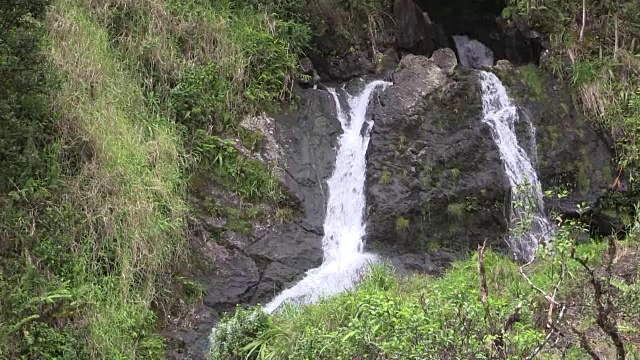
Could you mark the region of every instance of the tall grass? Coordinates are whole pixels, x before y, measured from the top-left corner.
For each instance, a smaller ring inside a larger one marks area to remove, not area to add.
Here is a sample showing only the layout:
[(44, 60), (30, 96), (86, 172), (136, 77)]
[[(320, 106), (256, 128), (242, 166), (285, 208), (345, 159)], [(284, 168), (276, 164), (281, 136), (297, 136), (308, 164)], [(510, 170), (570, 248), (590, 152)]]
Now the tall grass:
[(185, 236), (183, 218), (185, 212), (182, 150), (181, 141), (173, 123), (146, 108), (142, 90), (135, 75), (128, 72), (109, 45), (108, 34), (73, 1), (59, 0), (52, 9), (49, 22), (50, 57), (64, 80), (54, 100), (56, 110), (62, 117), (59, 122), (65, 144), (83, 143), (87, 154), (75, 175), (68, 178), (65, 199), (83, 215), (82, 230), (77, 232), (76, 249), (75, 285), (83, 290), (83, 327), (87, 328), (86, 339), (93, 358), (142, 358), (162, 346), (151, 336), (155, 316), (151, 309), (151, 303), (163, 301), (158, 287), (171, 271), (171, 264), (185, 249)]
[[(254, 309), (256, 314), (241, 309), (235, 317), (224, 319), (212, 337), (212, 359), (350, 359), (354, 358), (399, 359), (495, 358), (518, 359), (527, 357), (544, 337), (544, 328), (537, 324), (540, 318), (546, 318), (548, 309), (546, 302), (540, 300), (540, 296), (519, 274), (518, 265), (507, 258), (488, 251), (483, 258), (487, 276), (488, 297), (484, 305), (480, 299), (480, 282), (477, 256), (454, 264), (445, 274), (439, 277), (420, 275), (398, 277), (387, 264), (375, 264), (356, 288), (337, 296), (324, 299), (313, 305), (288, 305), (270, 317), (264, 315), (260, 309)], [(553, 289), (560, 276), (558, 264), (551, 260), (538, 262), (526, 271), (532, 282), (546, 291)], [(559, 290), (559, 298), (582, 297), (586, 278), (576, 262), (568, 264), (566, 286)], [(517, 324), (502, 333), (500, 351), (495, 349), (495, 324), (500, 324), (512, 314), (519, 305)], [(601, 253), (604, 247), (595, 243), (577, 248), (578, 254)], [(552, 346), (543, 351), (545, 358), (560, 358)]]

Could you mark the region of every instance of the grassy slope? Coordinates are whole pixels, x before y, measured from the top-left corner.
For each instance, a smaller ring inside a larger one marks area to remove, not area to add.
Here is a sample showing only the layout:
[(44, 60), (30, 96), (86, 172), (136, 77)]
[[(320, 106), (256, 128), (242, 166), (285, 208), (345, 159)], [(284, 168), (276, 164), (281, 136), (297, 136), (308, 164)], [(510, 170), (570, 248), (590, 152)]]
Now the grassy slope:
[[(108, 44), (107, 33), (72, 1), (59, 1), (54, 7), (50, 16), (50, 51), (53, 62), (65, 79), (54, 101), (61, 116), (60, 125), (72, 140), (79, 139), (91, 148), (91, 153), (76, 176), (68, 181), (68, 200), (79, 205), (86, 216), (86, 232), (81, 235), (78, 263), (80, 274), (86, 274), (76, 286), (85, 289), (82, 300), (88, 304), (86, 318), (92, 358), (142, 357), (140, 346), (135, 346), (132, 337), (136, 327), (153, 325), (154, 316), (149, 305), (161, 296), (156, 285), (165, 268), (185, 249), (185, 235), (183, 227), (184, 197), (184, 182), (181, 175), (182, 157), (181, 139), (171, 123), (146, 109), (142, 91), (135, 76), (128, 72)], [(108, 261), (110, 268), (105, 275), (98, 267)]]
[(174, 275), (178, 264), (184, 264), (187, 234), (185, 223), (188, 176), (193, 171), (204, 171), (221, 185), (246, 200), (277, 201), (283, 197), (269, 170), (262, 164), (246, 159), (220, 138), (247, 135), (238, 127), (239, 119), (288, 98), (288, 85), (297, 64), (296, 42), (306, 42), (306, 27), (274, 20), (261, 11), (234, 8), (223, 1), (212, 7), (199, 1), (88, 1), (57, 0), (52, 3), (46, 23), (48, 33), (43, 51), (49, 60), (45, 86), (54, 89), (50, 97), (45, 91), (40, 95), (56, 118), (43, 136), (48, 142), (33, 150), (33, 157), (20, 155), (24, 145), (38, 140), (37, 116), (28, 112), (21, 119), (29, 133), (16, 126), (15, 134), (6, 135), (17, 159), (2, 159), (19, 174), (2, 183), (0, 227), (4, 242), (0, 250), (0, 358), (85, 358), (134, 359), (163, 357), (163, 340), (155, 334), (157, 314), (153, 309), (168, 308), (182, 296), (181, 278)]

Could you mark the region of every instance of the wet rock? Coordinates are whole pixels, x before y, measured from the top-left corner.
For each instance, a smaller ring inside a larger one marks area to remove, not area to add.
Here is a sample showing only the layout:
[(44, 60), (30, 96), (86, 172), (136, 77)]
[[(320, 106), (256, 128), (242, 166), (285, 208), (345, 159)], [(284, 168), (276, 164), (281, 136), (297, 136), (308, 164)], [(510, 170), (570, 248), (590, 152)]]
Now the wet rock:
[[(548, 190), (556, 194), (545, 197), (545, 204), (549, 212), (556, 212), (567, 218), (577, 218), (580, 205), (584, 213), (581, 217), (591, 224), (595, 232), (605, 234), (620, 227), (620, 220), (602, 213), (603, 197), (608, 194), (610, 185), (614, 183), (617, 174), (613, 167), (613, 154), (606, 142), (575, 107), (570, 90), (550, 75), (544, 73), (532, 66), (518, 68), (506, 67), (496, 68), (496, 72), (508, 89), (511, 95), (521, 107), (521, 117), (527, 117), (535, 124), (534, 143), (530, 139), (531, 131), (524, 129), (518, 133), (520, 142), (530, 145), (522, 147), (530, 153), (532, 146), (537, 149), (536, 168), (544, 190)], [(562, 197), (556, 196), (562, 192)]]
[(303, 275), (300, 269), (288, 266), (278, 262), (271, 262), (264, 271), (260, 282), (250, 302), (257, 304), (265, 304), (292, 283)]
[(397, 28), (396, 42), (399, 49), (407, 50), (414, 54), (424, 55), (433, 53), (433, 35), (430, 27), (431, 22), (427, 14), (422, 11), (418, 5), (412, 0), (395, 0), (393, 7), (393, 15)]
[(330, 177), (334, 167), (336, 154), (334, 149), (338, 135), (342, 132), (340, 125), (336, 117), (334, 99), (325, 91), (309, 89), (298, 92), (300, 98), (298, 108), (289, 110), (277, 116), (277, 137), (282, 144), (287, 154), (284, 182), (286, 186), (301, 204), (301, 226), (306, 229), (317, 234), (321, 235), (325, 212), (325, 207), (328, 191), (326, 180)]
[(458, 63), (456, 56), (454, 51), (449, 48), (442, 48), (435, 51), (431, 57), (431, 60), (439, 67), (448, 75), (452, 75), (454, 70)]
[(481, 120), (480, 88), (475, 73), (458, 67), (450, 78), (434, 60), (438, 60), (445, 69), (451, 70), (452, 61), (442, 61), (452, 55), (443, 52), (432, 59), (416, 56), (403, 58), (401, 68), (395, 76), (396, 83), (381, 94), (379, 104), (370, 110), (375, 123), (368, 155), (367, 174), (368, 213), (367, 236), (371, 248), (386, 254), (418, 253), (443, 247), (460, 251), (472, 249), (485, 238), (494, 239), (498, 244), (507, 226), (505, 218), (505, 201), (508, 197), (509, 185), (503, 170), (498, 149), (492, 139), (490, 130)]
[(265, 259), (271, 262), (275, 261), (297, 269), (302, 271), (319, 266), (322, 261), (321, 237), (313, 232), (308, 231), (296, 224), (291, 224), (285, 228), (269, 234), (248, 247), (245, 251), (254, 258)]
[(209, 307), (214, 308), (221, 304), (234, 304), (243, 302), (242, 296), (249, 289), (257, 284), (259, 280), (259, 274), (258, 269), (253, 259), (239, 251), (234, 249), (229, 249), (211, 242), (207, 242), (204, 251), (207, 256), (207, 260), (210, 264), (214, 264), (216, 271), (209, 276), (200, 281), (204, 281), (203, 285), (208, 291), (203, 300), (204, 304)]
[(436, 266), (431, 260), (430, 256), (425, 253), (418, 254), (412, 253), (407, 253), (391, 258), (391, 262), (397, 270), (401, 273), (410, 273), (435, 274), (439, 272)]

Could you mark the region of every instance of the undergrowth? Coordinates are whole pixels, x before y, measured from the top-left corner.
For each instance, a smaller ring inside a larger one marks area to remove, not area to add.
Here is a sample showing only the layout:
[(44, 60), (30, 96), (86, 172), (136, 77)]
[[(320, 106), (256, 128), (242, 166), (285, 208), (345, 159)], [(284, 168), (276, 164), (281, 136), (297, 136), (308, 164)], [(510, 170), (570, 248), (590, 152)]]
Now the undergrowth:
[[(218, 326), (212, 337), (212, 360), (225, 359), (423, 359), (485, 358), (520, 359), (528, 357), (546, 336), (544, 324), (548, 309), (547, 304), (519, 273), (518, 265), (507, 258), (489, 251), (482, 256), (487, 275), (488, 297), (483, 305), (478, 267), (478, 255), (456, 264), (441, 277), (429, 277), (422, 275), (399, 277), (388, 263), (374, 264), (361, 283), (354, 289), (334, 297), (325, 299), (314, 305), (287, 305), (272, 316), (265, 315), (260, 308), (237, 310), (235, 317), (228, 317)], [(571, 285), (559, 289), (558, 298), (581, 302), (588, 298), (586, 277), (577, 262), (567, 262), (566, 275), (556, 257), (543, 257), (525, 272), (535, 285), (550, 293), (561, 276), (567, 276), (566, 283)], [(603, 244), (593, 243), (579, 246), (576, 251), (577, 256), (588, 257), (593, 264), (597, 264), (604, 248)], [(567, 347), (569, 358), (583, 358), (588, 355), (577, 345)], [(517, 307), (517, 318), (504, 333), (495, 332), (514, 312)], [(551, 347), (544, 351), (544, 358), (562, 358), (562, 352)], [(638, 294), (635, 286), (625, 295), (632, 298)], [(627, 307), (638, 305), (636, 300), (628, 300)], [(585, 325), (591, 321), (583, 308)]]
[[(361, 10), (377, 5), (377, 1), (335, 2), (280, 1), (272, 3), (260, 1), (134, 0), (10, 0), (0, 5), (0, 137), (1, 163), (0, 195), (0, 358), (94, 358), (127, 359), (162, 358), (165, 341), (155, 333), (160, 319), (195, 283), (175, 273), (188, 264), (185, 217), (190, 205), (186, 202), (191, 174), (198, 172), (212, 179), (215, 184), (237, 194), (244, 201), (277, 204), (285, 199), (271, 168), (248, 155), (259, 148), (263, 137), (240, 126), (241, 120), (293, 100), (292, 85), (312, 37), (321, 33), (314, 6), (329, 10), (347, 26), (355, 26), (349, 19)], [(238, 231), (247, 232), (255, 216), (227, 208)], [(282, 219), (292, 219), (293, 210), (278, 206), (276, 210)]]
[[(640, 116), (640, 84), (638, 80), (640, 73), (640, 23), (638, 19), (640, 8), (638, 2), (629, 0), (596, 2), (591, 1), (579, 2), (555, 0), (551, 1), (535, 1), (511, 0), (506, 14), (513, 18), (520, 17), (550, 36), (551, 46), (548, 53), (543, 55), (541, 65), (572, 85), (577, 95), (578, 102), (589, 119), (613, 140), (620, 174), (625, 174), (631, 181), (631, 190), (637, 193), (635, 183), (640, 171), (640, 139), (638, 135), (637, 120)], [(637, 201), (637, 196), (631, 200)]]

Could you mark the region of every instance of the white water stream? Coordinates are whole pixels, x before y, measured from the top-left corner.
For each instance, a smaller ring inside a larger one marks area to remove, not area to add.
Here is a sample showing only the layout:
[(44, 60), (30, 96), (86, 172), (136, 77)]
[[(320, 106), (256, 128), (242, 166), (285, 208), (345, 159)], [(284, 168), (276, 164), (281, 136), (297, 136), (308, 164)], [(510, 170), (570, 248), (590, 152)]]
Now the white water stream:
[[(552, 232), (552, 228), (544, 213), (544, 209), (541, 185), (531, 161), (525, 150), (519, 145), (515, 132), (515, 124), (519, 119), (516, 106), (511, 102), (503, 85), (494, 74), (484, 71), (480, 71), (480, 79), (482, 91), (483, 115), (483, 122), (491, 127), (494, 140), (498, 146), (505, 171), (511, 187), (511, 207), (510, 222), (515, 225), (516, 229), (512, 229), (509, 242), (512, 250), (518, 258), (528, 261), (533, 258), (540, 242), (548, 240)], [(535, 132), (533, 125), (529, 123), (531, 131)]]
[(343, 110), (339, 96), (335, 89), (327, 89), (335, 101), (337, 116), (344, 132), (338, 139), (338, 144), (335, 169), (328, 182), (329, 196), (324, 224), (324, 236), (322, 242), (324, 258), (320, 267), (309, 270), (304, 278), (294, 286), (283, 291), (264, 307), (264, 312), (271, 313), (286, 302), (299, 303), (312, 303), (323, 297), (339, 293), (352, 287), (368, 264), (378, 260), (374, 254), (365, 253), (363, 239), (365, 232), (364, 213), (366, 201), (364, 191), (366, 164), (365, 157), (374, 121), (367, 120), (366, 113), (372, 93), (378, 88), (385, 88), (391, 83), (383, 81), (372, 81), (356, 96), (347, 95), (348, 111)]
[[(515, 125), (519, 120), (517, 108), (509, 98), (505, 88), (497, 76), (489, 72), (479, 70), (480, 80), (482, 90), (483, 122), (490, 126), (493, 138), (498, 147), (511, 190), (511, 206), (509, 220), (511, 228), (508, 241), (511, 249), (516, 258), (528, 261), (534, 257), (539, 244), (548, 240), (552, 234), (552, 226), (544, 214), (544, 208), (541, 185), (534, 167), (527, 153), (519, 144), (515, 131)], [(464, 67), (477, 68), (493, 65), (493, 52), (479, 41), (463, 36), (453, 36), (460, 61)], [(535, 141), (535, 129), (532, 123), (527, 119), (532, 141)], [(535, 143), (532, 150), (532, 156), (536, 159)]]

